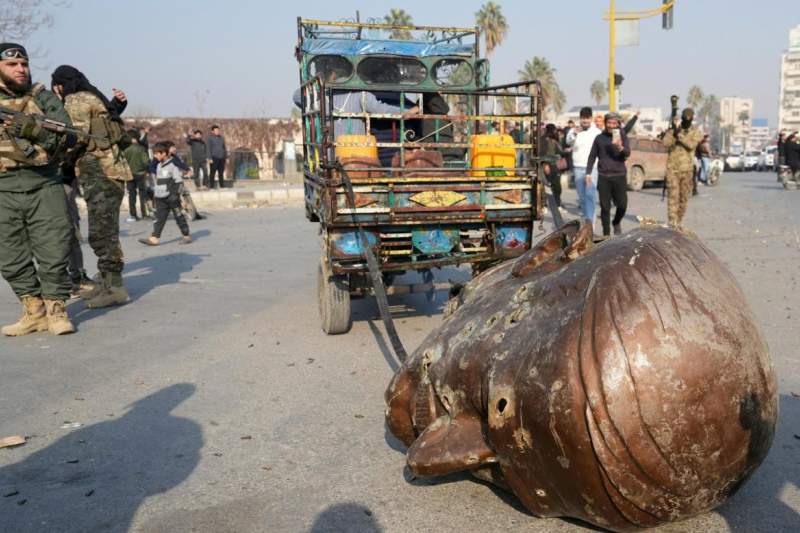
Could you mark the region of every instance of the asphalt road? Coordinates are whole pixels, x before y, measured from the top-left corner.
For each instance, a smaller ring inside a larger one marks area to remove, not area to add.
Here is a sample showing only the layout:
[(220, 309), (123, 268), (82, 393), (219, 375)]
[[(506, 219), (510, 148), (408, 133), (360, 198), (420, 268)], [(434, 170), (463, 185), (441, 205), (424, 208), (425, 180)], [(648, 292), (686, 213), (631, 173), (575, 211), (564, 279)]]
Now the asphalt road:
[[(133, 300), (123, 307), (93, 311), (76, 302), (69, 307), (80, 331), (75, 335), (57, 338), (46, 334), (0, 340), (0, 437), (25, 434), (30, 440), (20, 448), (0, 450), (0, 531), (128, 531), (167, 532), (200, 531), (584, 531), (582, 524), (558, 519), (537, 519), (518, 505), (513, 497), (463, 475), (431, 481), (404, 478), (404, 453), (398, 442), (385, 432), (383, 393), (395, 367), (371, 301), (356, 303), (356, 320), (351, 334), (327, 338), (318, 327), (315, 278), (318, 253), (316, 226), (306, 222), (301, 208), (266, 208), (217, 212), (192, 226), (198, 240), (190, 246), (177, 246), (177, 228), (169, 221), (164, 246), (150, 249), (135, 242), (150, 229), (145, 223), (124, 224), (123, 244), (128, 264), (124, 275)], [(800, 531), (800, 400), (790, 393), (800, 391), (800, 326), (800, 192), (783, 192), (772, 173), (725, 174), (718, 188), (705, 188), (691, 201), (687, 223), (729, 265), (745, 291), (767, 338), (780, 384), (780, 423), (770, 456), (744, 488), (718, 510), (661, 531)], [(441, 321), (442, 295), (430, 305), (421, 295), (394, 299), (400, 335), (411, 350)], [(666, 217), (658, 188), (630, 195), (629, 229), (635, 215)], [(7, 285), (0, 285), (0, 323), (16, 320), (19, 308)], [(450, 270), (438, 274), (440, 280), (464, 278), (466, 271)], [(567, 207), (574, 206), (574, 191), (565, 192)]]

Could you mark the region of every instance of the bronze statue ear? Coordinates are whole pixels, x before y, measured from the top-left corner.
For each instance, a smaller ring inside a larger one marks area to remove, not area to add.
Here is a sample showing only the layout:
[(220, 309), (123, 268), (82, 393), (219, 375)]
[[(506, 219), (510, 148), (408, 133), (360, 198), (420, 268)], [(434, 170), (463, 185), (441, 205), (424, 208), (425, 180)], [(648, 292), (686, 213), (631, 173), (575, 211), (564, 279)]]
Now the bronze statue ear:
[(592, 227), (590, 222), (574, 220), (565, 224), (555, 231), (543, 238), (527, 252), (516, 260), (511, 275), (518, 278), (527, 276), (538, 269), (541, 265), (554, 261), (569, 262), (587, 253), (592, 244)]
[(414, 474), (422, 476), (433, 476), (444, 475), (496, 463), (497, 459), (493, 450), (486, 444), (480, 420), (476, 415), (463, 413), (454, 418), (444, 415), (435, 420), (416, 440), (408, 450), (408, 466)]
[(407, 446), (411, 445), (416, 437), (412, 416), (414, 401), (414, 396), (416, 389), (414, 381), (409, 371), (405, 370), (395, 375), (385, 394), (386, 408), (386, 422), (390, 431)]

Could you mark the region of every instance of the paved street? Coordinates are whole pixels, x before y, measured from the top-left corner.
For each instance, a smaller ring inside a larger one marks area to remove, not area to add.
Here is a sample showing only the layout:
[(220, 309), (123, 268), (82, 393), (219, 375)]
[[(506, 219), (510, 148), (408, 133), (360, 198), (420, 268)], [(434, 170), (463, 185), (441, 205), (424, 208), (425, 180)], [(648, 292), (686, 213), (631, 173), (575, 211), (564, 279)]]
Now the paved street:
[[(133, 302), (119, 308), (91, 311), (78, 301), (69, 307), (80, 331), (75, 335), (57, 338), (46, 334), (0, 340), (0, 436), (29, 435), (25, 446), (0, 450), (0, 531), (136, 531), (159, 532), (210, 531), (587, 531), (577, 522), (532, 517), (511, 496), (462, 474), (432, 481), (404, 478), (404, 455), (401, 445), (385, 431), (383, 394), (395, 367), (372, 301), (355, 303), (356, 320), (351, 334), (329, 338), (319, 330), (316, 304), (317, 226), (307, 223), (299, 206), (210, 212), (208, 218), (192, 225), (198, 240), (190, 246), (178, 246), (175, 222), (167, 222), (164, 247), (148, 248), (135, 242), (151, 228), (143, 223), (123, 225), (123, 245), (128, 263), (124, 274)], [(800, 531), (800, 400), (790, 393), (800, 393), (800, 286), (800, 192), (785, 192), (770, 173), (727, 173), (717, 188), (705, 188), (690, 203), (687, 223), (731, 269), (745, 291), (769, 343), (780, 386), (780, 424), (769, 458), (744, 488), (719, 510), (661, 531)], [(399, 334), (411, 350), (440, 322), (444, 293), (431, 305), (420, 295), (395, 299)], [(666, 217), (659, 187), (630, 194), (629, 229), (635, 215)], [(6, 283), (0, 284), (0, 323), (13, 322), (20, 310)], [(439, 280), (464, 278), (466, 271), (439, 272)], [(566, 191), (567, 207), (575, 207), (575, 191)], [(86, 257), (93, 273), (93, 256), (86, 246)]]

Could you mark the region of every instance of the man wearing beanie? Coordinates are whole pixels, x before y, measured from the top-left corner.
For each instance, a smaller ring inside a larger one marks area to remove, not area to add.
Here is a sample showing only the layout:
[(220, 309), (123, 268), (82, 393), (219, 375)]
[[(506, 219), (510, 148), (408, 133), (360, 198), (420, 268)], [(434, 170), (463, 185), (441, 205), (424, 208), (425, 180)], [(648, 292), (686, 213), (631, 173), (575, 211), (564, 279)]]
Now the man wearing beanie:
[(58, 335), (75, 332), (66, 312), (65, 301), (69, 298), (71, 286), (68, 270), (72, 226), (68, 215), (66, 198), (57, 162), (58, 156), (75, 141), (74, 137), (56, 134), (43, 128), (34, 114), (71, 125), (70, 119), (58, 98), (38, 83), (32, 85), (27, 51), (19, 44), (3, 42), (0, 46), (0, 105), (24, 113), (5, 121), (0, 129), (0, 272), (22, 303), (24, 313), (16, 323), (2, 328), (2, 334), (9, 336), (19, 336), (46, 330)]

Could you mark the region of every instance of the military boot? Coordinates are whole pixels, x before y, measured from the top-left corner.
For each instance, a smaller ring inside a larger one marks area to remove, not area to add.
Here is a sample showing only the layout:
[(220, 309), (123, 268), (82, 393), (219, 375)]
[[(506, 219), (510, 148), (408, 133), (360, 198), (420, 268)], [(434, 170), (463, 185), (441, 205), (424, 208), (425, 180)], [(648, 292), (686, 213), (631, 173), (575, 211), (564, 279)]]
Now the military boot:
[(60, 335), (74, 333), (75, 329), (68, 316), (66, 311), (65, 302), (61, 300), (54, 300), (46, 299), (44, 301), (46, 308), (46, 312), (48, 325), (47, 329), (54, 335)]
[(14, 324), (2, 327), (2, 335), (11, 336), (21, 336), (36, 332), (48, 330), (48, 323), (45, 305), (42, 299), (37, 296), (22, 296), (21, 301), (23, 308), (23, 313), (19, 320)]
[(123, 284), (121, 273), (106, 273), (104, 277), (101, 290), (96, 296), (90, 299), (86, 300), (87, 307), (95, 309), (100, 308), (123, 304), (129, 302), (129, 295)]
[(86, 276), (81, 281), (79, 295), (82, 300), (89, 300), (99, 295), (103, 288), (103, 284), (106, 274), (98, 273), (92, 280)]

